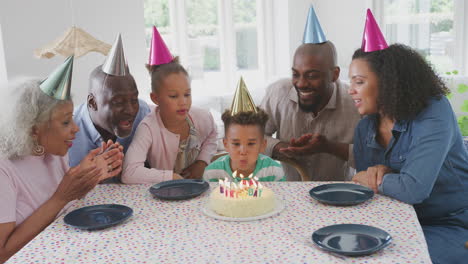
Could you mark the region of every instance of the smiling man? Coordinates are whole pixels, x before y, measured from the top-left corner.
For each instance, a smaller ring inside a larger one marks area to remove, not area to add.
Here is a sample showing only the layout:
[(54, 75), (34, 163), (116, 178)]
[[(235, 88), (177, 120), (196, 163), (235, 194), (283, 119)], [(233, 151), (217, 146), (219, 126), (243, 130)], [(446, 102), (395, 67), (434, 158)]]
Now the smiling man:
[(127, 66), (123, 52), (121, 39), (119, 35), (104, 64), (97, 67), (90, 73), (90, 84), (88, 93), (87, 102), (82, 104), (75, 109), (74, 118), (80, 130), (77, 134), (72, 147), (69, 152), (70, 162), (70, 166), (76, 166), (90, 150), (99, 147), (101, 143), (109, 140), (120, 143), (123, 147), (125, 153), (132, 140), (136, 128), (140, 122), (150, 111), (148, 105), (143, 101), (138, 99), (138, 92), (136, 83)]
[[(292, 79), (282, 79), (269, 86), (261, 106), (269, 114), (270, 118), (266, 126), (267, 143), (266, 154), (275, 158), (283, 156), (296, 159), (307, 171), (310, 179), (314, 181), (338, 181), (349, 180), (352, 172), (349, 165), (353, 165), (352, 144), (354, 129), (360, 117), (354, 106), (354, 102), (347, 94), (348, 85), (339, 81), (340, 69), (337, 65), (335, 47), (329, 40), (321, 43), (306, 43), (298, 47), (295, 53), (292, 69)], [(301, 179), (296, 170), (286, 164), (282, 164), (288, 181), (293, 181)], [(271, 137), (276, 132), (276, 138)]]
[[(353, 101), (347, 93), (348, 86), (339, 81), (340, 69), (337, 65), (337, 58), (335, 46), (326, 39), (314, 10), (310, 7), (304, 32), (303, 43), (295, 51), (292, 69), (292, 79), (285, 79), (277, 81), (269, 86), (261, 105), (270, 117), (266, 125), (265, 132), (267, 140), (266, 154), (274, 158), (284, 157), (295, 159), (307, 172), (309, 179), (313, 181), (337, 181), (350, 180), (354, 171), (349, 167), (354, 165), (352, 142), (355, 127), (360, 118)], [(292, 181), (302, 180), (297, 171), (287, 164), (283, 164), (287, 180)], [(276, 132), (276, 138), (271, 137)]]

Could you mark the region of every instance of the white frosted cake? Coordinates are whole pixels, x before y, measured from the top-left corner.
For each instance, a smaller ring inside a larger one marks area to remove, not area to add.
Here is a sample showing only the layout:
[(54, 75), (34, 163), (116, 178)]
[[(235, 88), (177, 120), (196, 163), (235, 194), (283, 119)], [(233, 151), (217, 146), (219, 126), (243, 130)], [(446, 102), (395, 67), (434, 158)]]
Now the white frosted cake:
[(236, 189), (234, 194), (233, 192), (220, 185), (211, 192), (209, 199), (209, 207), (215, 212), (220, 215), (229, 217), (240, 218), (258, 216), (268, 213), (274, 210), (276, 205), (275, 196), (271, 189), (264, 187), (260, 189), (251, 189), (245, 188), (242, 190)]

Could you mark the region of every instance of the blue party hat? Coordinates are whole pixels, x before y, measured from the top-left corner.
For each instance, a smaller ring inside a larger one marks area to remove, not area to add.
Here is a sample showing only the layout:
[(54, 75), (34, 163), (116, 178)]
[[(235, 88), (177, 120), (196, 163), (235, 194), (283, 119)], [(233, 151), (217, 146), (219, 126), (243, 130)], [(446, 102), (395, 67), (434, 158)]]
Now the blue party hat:
[(303, 39), (303, 43), (306, 44), (306, 43), (317, 44), (326, 42), (327, 40), (323, 32), (313, 7), (311, 5), (308, 15), (305, 29)]

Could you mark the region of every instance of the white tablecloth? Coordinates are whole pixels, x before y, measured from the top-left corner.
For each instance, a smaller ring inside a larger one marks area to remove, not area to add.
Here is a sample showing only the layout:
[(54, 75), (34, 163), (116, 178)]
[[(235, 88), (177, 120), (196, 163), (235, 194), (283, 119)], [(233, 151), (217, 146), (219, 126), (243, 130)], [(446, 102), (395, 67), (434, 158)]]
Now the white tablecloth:
[[(90, 205), (114, 203), (126, 205), (134, 209), (134, 215), (121, 225), (98, 231), (84, 231), (65, 225), (61, 216), (20, 251), (10, 259), (8, 263), (181, 263), (431, 263), (423, 233), (412, 206), (397, 201), (377, 194), (372, 200), (356, 206), (346, 207), (327, 206), (312, 199), (308, 193), (311, 188), (324, 183), (314, 182), (285, 182), (283, 183), (264, 183), (269, 187), (286, 203), (286, 208), (278, 215), (266, 219), (249, 222), (226, 222), (205, 216), (201, 211), (206, 202), (209, 190), (201, 196), (187, 201), (163, 201), (152, 198), (148, 191), (149, 185), (100, 185), (83, 199), (77, 202), (71, 209)], [(386, 230), (393, 238), (392, 243), (386, 248), (370, 256), (358, 257), (341, 257), (332, 255), (316, 247), (311, 240), (312, 233), (321, 227), (342, 223), (366, 224)]]

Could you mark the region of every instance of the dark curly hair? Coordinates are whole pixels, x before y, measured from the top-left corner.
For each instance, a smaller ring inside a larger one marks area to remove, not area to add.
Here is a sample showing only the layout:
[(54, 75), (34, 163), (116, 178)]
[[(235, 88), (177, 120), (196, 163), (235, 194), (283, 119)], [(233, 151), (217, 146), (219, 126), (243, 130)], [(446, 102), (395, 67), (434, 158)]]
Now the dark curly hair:
[(378, 83), (378, 93), (377, 104), (379, 111), (390, 118), (397, 120), (411, 120), (428, 105), (428, 100), (434, 97), (439, 98), (444, 95), (448, 94), (449, 90), (442, 80), (420, 54), (406, 45), (398, 44), (392, 44), (387, 49), (371, 52), (364, 52), (360, 49), (356, 50), (353, 55), (352, 59), (363, 59), (368, 63), (370, 70), (377, 75)]
[(225, 135), (230, 125), (234, 124), (245, 125), (258, 125), (261, 131), (262, 135), (264, 134), (265, 130), (266, 123), (268, 120), (268, 115), (265, 111), (258, 107), (257, 108), (257, 114), (252, 111), (246, 112), (242, 112), (238, 113), (231, 117), (231, 111), (227, 110), (223, 113), (221, 118), (224, 123)]
[(165, 64), (157, 65), (152, 65), (146, 64), (146, 68), (147, 68), (150, 74), (151, 78), (151, 84), (152, 92), (156, 93), (158, 89), (161, 85), (165, 78), (166, 77), (171, 74), (176, 73), (182, 73), (186, 75), (188, 78), (188, 74), (185, 68), (181, 65), (179, 61), (179, 57), (177, 56), (170, 62)]

